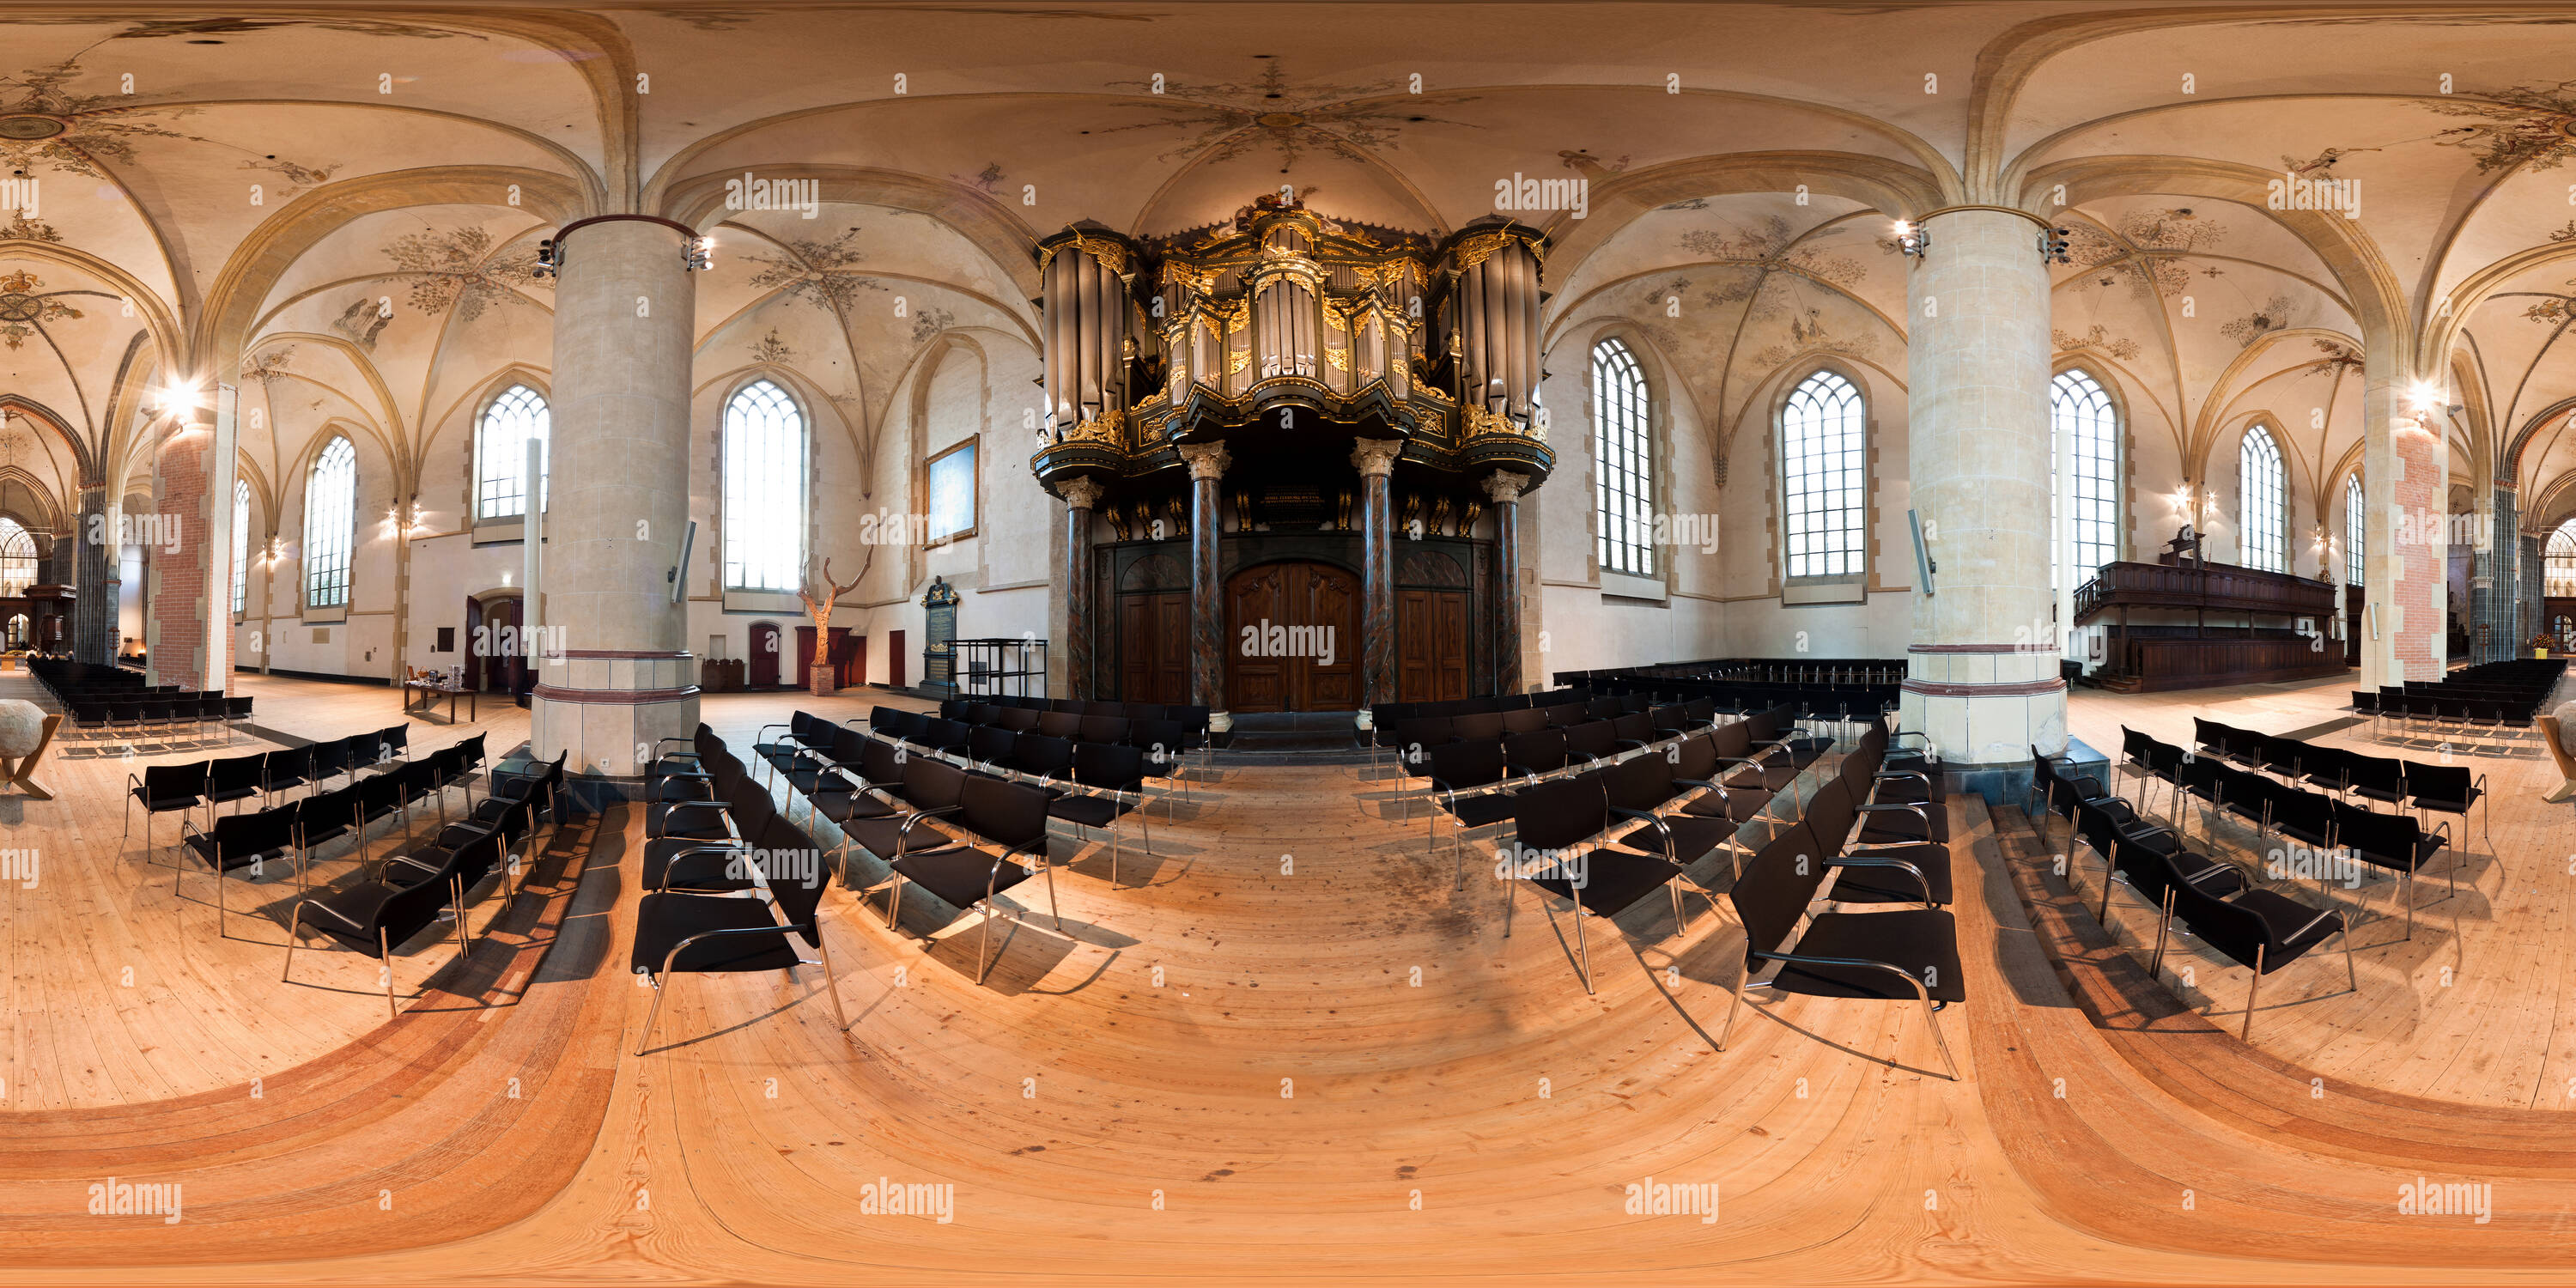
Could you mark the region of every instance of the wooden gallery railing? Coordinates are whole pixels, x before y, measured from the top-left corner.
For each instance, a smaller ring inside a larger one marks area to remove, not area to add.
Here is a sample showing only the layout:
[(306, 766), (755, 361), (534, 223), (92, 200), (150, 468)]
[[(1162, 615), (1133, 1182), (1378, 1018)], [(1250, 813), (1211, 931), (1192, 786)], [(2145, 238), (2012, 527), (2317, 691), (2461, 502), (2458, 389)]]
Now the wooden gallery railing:
[[(2345, 669), (2342, 649), (2334, 643), (2318, 644), (2336, 614), (2333, 585), (2301, 577), (2229, 565), (2122, 562), (2103, 565), (2096, 578), (2076, 589), (2075, 621), (2080, 625), (2104, 610), (2121, 610), (2111, 643), (2110, 671), (2144, 691), (2301, 679), (2341, 674)], [(2192, 610), (2193, 624), (2130, 629), (2127, 609)], [(2277, 620), (2269, 624), (2209, 628), (2206, 618), (2211, 612)], [(2308, 634), (2297, 631), (2298, 619), (2307, 619)]]

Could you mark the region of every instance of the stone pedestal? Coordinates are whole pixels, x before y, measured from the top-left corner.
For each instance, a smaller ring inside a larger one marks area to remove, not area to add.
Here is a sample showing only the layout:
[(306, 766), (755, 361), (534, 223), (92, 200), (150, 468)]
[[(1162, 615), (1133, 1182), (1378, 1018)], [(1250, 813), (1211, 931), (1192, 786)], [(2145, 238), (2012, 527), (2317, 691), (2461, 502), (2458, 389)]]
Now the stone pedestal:
[(622, 216), (581, 222), (558, 235), (561, 267), (554, 324), (550, 503), (544, 530), (542, 603), (528, 606), (541, 656), (532, 705), (531, 749), (540, 760), (566, 753), (568, 772), (627, 778), (641, 773), (658, 738), (690, 736), (699, 718), (695, 658), (684, 649), (685, 605), (673, 601), (671, 580), (688, 519), (691, 344), (695, 289), (684, 260), (689, 233), (665, 220)]
[(1932, 595), (1915, 595), (1908, 675), (1900, 694), (1903, 728), (1927, 734), (1945, 765), (1966, 770), (2029, 765), (2031, 746), (2052, 754), (2066, 747), (2065, 686), (2058, 672), (2061, 643), (2051, 615), (2049, 518), (2051, 433), (2049, 280), (2037, 247), (2038, 221), (2006, 211), (1963, 208), (1927, 219), (1931, 248), (1912, 271), (1908, 293), (1911, 486), (1936, 571)]
[(1391, 485), (1392, 466), (1403, 445), (1400, 440), (1358, 440), (1350, 460), (1361, 476), (1363, 570), (1360, 633), (1361, 707), (1370, 708), (1397, 700), (1397, 680), (1394, 643), (1394, 578)]
[(1225, 705), (1225, 663), (1220, 552), (1219, 484), (1231, 455), (1221, 443), (1186, 444), (1177, 449), (1188, 467), (1192, 483), (1191, 522), (1191, 605), (1190, 648), (1192, 704), (1209, 707), (1213, 728), (1223, 728), (1217, 721)]

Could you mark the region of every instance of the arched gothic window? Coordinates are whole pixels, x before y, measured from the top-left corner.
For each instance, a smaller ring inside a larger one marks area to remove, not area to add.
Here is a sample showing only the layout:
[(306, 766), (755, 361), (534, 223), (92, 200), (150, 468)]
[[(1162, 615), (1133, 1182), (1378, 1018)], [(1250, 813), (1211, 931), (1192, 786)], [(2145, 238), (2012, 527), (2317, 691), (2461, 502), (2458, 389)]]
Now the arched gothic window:
[(1866, 419), (1862, 394), (1850, 381), (1831, 371), (1819, 370), (1799, 384), (1783, 407), (1781, 428), (1782, 490), (1785, 517), (1784, 572), (1790, 578), (1856, 575), (1864, 571), (1866, 500)]
[(762, 379), (742, 388), (727, 402), (723, 422), (723, 562), (727, 589), (794, 593), (803, 583), (807, 513), (807, 423), (797, 403), (777, 384)]
[[(532, 438), (548, 445), (550, 436), (550, 408), (544, 397), (524, 384), (512, 386), (491, 401), (480, 418), (477, 437), (476, 516), (482, 520), (524, 516), (527, 502), (525, 443)], [(545, 476), (550, 454), (541, 454), (538, 487), (541, 511), (544, 505)]]
[(1603, 570), (1643, 576), (1656, 574), (1652, 534), (1653, 486), (1649, 396), (1644, 376), (1631, 350), (1613, 337), (1599, 342), (1592, 351), (1594, 444), (1598, 559)]
[(251, 491), (247, 480), (237, 480), (234, 494), (231, 549), (232, 563), (231, 592), (231, 613), (237, 617), (243, 613), (246, 599), (248, 536)]
[(2057, 488), (2057, 495), (2072, 502), (2073, 584), (2079, 585), (2094, 578), (2102, 565), (2119, 559), (2119, 470), (2117, 413), (2107, 392), (2091, 374), (2078, 368), (2059, 373), (2052, 384), (2052, 428), (2060, 440), (2071, 440), (2073, 478)]
[(354, 446), (347, 437), (336, 437), (320, 454), (308, 480), (304, 518), (303, 562), (307, 608), (347, 607), (350, 595), (350, 568), (354, 542), (357, 483)]
[(2286, 502), (2282, 455), (2267, 429), (2256, 424), (2248, 429), (2240, 445), (2240, 555), (2243, 566), (2276, 572), (2287, 572), (2285, 516)]

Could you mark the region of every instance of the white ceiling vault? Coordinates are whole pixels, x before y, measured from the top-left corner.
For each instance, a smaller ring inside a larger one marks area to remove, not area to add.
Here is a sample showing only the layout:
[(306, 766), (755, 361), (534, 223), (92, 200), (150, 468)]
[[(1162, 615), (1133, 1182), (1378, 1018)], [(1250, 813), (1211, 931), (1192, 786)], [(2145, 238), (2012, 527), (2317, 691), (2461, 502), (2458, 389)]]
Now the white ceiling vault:
[[(414, 484), (466, 405), (511, 371), (543, 381), (552, 292), (529, 271), (537, 238), (582, 214), (644, 210), (710, 229), (718, 256), (699, 293), (700, 376), (770, 362), (830, 397), (865, 455), (907, 371), (950, 330), (1033, 345), (1034, 240), (1083, 218), (1145, 236), (1203, 225), (1284, 184), (1335, 217), (1442, 234), (1492, 211), (1498, 179), (1585, 178), (1585, 216), (1547, 215), (1550, 343), (1623, 319), (1669, 364), (1720, 459), (1780, 368), (1826, 354), (1903, 379), (1906, 313), (1890, 218), (1957, 203), (2009, 203), (2056, 214), (2072, 231), (2072, 264), (2055, 269), (2057, 346), (2116, 378), (2136, 434), (2190, 465), (2258, 418), (2282, 431), (2301, 498), (2321, 497), (2359, 458), (2362, 353), (2383, 344), (2452, 384), (2454, 477), (2513, 480), (2533, 521), (2575, 510), (2576, 90), (2559, 55), (2576, 29), (2566, 5), (2085, 4), (1653, 5), (761, 5), (576, 9), (302, 6), (270, 15), (125, 17), (105, 6), (19, 5), (0, 20), (0, 178), (37, 183), (33, 209), (0, 212), (0, 399), (37, 433), (9, 464), (68, 513), (80, 484), (148, 475), (150, 388), (220, 378), (242, 388), (244, 476), (269, 495), (332, 430), (366, 436)], [(814, 212), (726, 210), (722, 185), (745, 172), (818, 181)], [(2357, 219), (2270, 210), (2266, 184), (2285, 175), (2353, 182)]]

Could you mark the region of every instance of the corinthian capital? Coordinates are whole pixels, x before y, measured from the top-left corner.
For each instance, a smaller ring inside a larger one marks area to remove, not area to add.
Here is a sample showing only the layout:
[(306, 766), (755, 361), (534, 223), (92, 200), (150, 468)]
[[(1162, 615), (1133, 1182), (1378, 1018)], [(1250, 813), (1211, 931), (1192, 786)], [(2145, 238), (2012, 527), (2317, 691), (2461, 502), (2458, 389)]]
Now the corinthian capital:
[(1353, 466), (1365, 477), (1383, 477), (1391, 475), (1394, 463), (1403, 446), (1402, 440), (1372, 440), (1362, 439), (1356, 441), (1354, 450), (1350, 459)]
[(1482, 485), (1489, 499), (1496, 505), (1515, 503), (1531, 481), (1526, 474), (1505, 470), (1499, 470), (1485, 478)]
[(1061, 480), (1057, 483), (1057, 489), (1069, 507), (1077, 509), (1093, 509), (1105, 489), (1102, 484), (1094, 480), (1076, 478)]
[(1186, 465), (1193, 481), (1220, 479), (1230, 463), (1230, 453), (1222, 442), (1179, 445), (1178, 451)]

